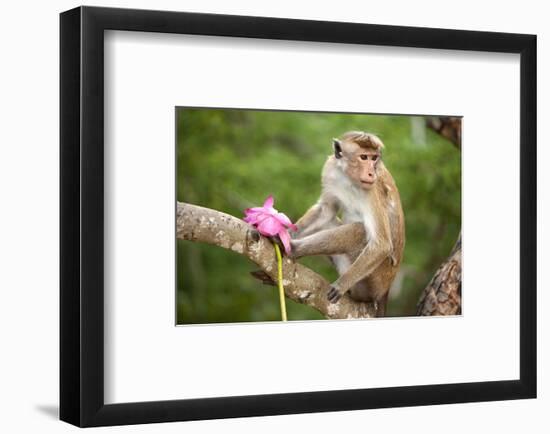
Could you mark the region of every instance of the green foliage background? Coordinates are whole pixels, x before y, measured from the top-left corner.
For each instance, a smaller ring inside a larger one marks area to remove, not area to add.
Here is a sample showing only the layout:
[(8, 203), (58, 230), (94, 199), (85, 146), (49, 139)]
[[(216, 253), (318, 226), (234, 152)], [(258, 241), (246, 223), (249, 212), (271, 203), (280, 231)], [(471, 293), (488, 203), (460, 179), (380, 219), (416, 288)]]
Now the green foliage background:
[[(180, 108), (177, 112), (177, 199), (243, 217), (243, 209), (252, 206), (260, 206), (270, 193), (275, 196), (275, 207), (295, 221), (317, 200), (320, 192), (320, 171), (327, 157), (331, 152), (331, 139), (349, 130), (364, 130), (378, 135), (385, 143), (384, 162), (394, 177), (400, 190), (406, 221), (406, 244), (400, 290), (391, 293), (387, 313), (391, 316), (415, 315), (415, 302), (439, 265), (449, 253), (459, 233), (461, 224), (461, 153), (449, 142), (425, 127), (424, 119), (420, 117), (215, 109), (196, 109)], [(178, 324), (280, 320), (277, 288), (261, 284), (248, 274), (257, 268), (243, 256), (218, 247), (177, 240), (177, 320)], [(312, 309), (286, 299), (289, 320), (322, 319), (321, 315)], [(333, 281), (337, 276), (326, 258), (306, 258), (300, 261)]]

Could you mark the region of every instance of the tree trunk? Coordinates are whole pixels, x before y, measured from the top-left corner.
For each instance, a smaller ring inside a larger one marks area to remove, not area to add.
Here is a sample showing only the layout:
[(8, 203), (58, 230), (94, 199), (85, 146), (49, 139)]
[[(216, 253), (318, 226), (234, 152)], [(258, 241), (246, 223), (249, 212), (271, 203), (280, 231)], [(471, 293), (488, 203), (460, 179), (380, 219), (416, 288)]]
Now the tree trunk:
[[(417, 306), (417, 314), (426, 316), (437, 315), (460, 315), (462, 311), (461, 304), (462, 248), (461, 235), (460, 233), (458, 239), (448, 258), (439, 268), (432, 279), (422, 293)], [(427, 126), (443, 136), (453, 143), (460, 151), (461, 147), (461, 118), (453, 117), (429, 117), (426, 121)]]
[(448, 259), (441, 265), (428, 285), (424, 290), (417, 305), (417, 315), (427, 316), (438, 315), (461, 315), (461, 286), (462, 264), (461, 234), (458, 239)]

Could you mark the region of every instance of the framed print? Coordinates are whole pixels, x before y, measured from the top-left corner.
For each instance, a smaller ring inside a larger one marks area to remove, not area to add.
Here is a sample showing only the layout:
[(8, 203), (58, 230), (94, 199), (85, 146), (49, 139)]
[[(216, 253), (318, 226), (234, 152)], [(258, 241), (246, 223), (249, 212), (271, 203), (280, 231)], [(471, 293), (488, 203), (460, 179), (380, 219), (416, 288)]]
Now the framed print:
[(60, 419), (81, 427), (530, 398), (536, 398), (536, 36), (529, 35), (173, 12), (80, 7), (61, 14), (61, 145)]

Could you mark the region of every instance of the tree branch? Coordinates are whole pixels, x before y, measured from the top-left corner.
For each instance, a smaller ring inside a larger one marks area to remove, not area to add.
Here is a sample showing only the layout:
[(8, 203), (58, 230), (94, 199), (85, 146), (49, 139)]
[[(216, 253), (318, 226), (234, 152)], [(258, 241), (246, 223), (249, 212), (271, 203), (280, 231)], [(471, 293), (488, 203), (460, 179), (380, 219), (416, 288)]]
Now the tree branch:
[(434, 116), (426, 118), (426, 122), (427, 126), (447, 139), (453, 143), (459, 149), (461, 149), (461, 118), (457, 117), (439, 117)]
[[(277, 265), (275, 251), (270, 240), (262, 236), (251, 226), (245, 222), (233, 216), (211, 209), (185, 203), (177, 202), (177, 239), (206, 243), (228, 249), (247, 257), (276, 282), (277, 276)], [(286, 296), (295, 301), (312, 307), (328, 318), (336, 319), (367, 318), (375, 316), (375, 309), (373, 304), (354, 301), (347, 294), (338, 303), (332, 304), (328, 300), (326, 295), (331, 285), (324, 278), (310, 269), (285, 257), (283, 261), (283, 280)]]

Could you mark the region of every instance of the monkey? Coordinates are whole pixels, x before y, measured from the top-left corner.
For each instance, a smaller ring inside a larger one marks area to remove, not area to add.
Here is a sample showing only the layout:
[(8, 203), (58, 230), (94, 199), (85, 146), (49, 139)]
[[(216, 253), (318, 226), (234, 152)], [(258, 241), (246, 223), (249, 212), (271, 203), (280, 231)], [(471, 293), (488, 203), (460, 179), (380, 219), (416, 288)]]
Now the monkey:
[(291, 257), (295, 259), (305, 256), (318, 255), (328, 255), (338, 272), (339, 278), (332, 283), (327, 295), (329, 302), (336, 303), (346, 292), (355, 301), (374, 302), (377, 316), (384, 316), (389, 290), (401, 263), (405, 242), (405, 222), (399, 192), (392, 176), (382, 161), (383, 142), (375, 135), (360, 131), (345, 132), (339, 139), (333, 139), (333, 154), (327, 158), (321, 176), (322, 191), (318, 201), (295, 223), (298, 229), (291, 239)]

